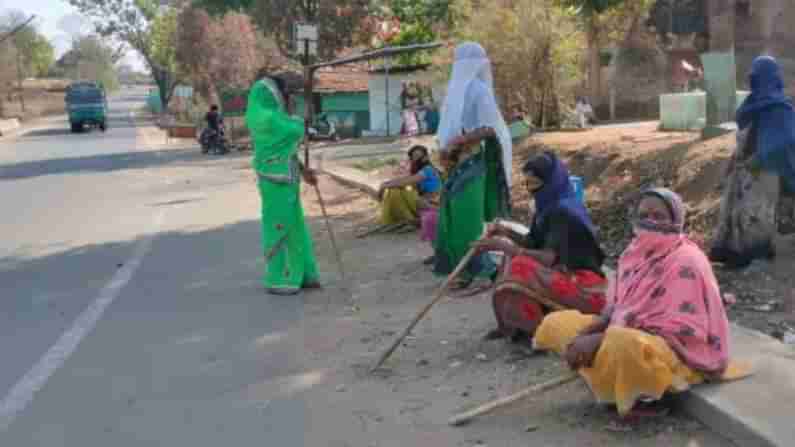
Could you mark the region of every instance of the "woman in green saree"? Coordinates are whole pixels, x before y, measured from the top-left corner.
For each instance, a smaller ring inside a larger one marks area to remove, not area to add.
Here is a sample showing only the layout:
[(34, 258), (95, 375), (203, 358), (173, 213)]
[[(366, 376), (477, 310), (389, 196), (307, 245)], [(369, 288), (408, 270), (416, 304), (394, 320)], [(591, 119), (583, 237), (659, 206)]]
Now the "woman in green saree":
[[(499, 217), (508, 218), (510, 213), (510, 192), (512, 153), (512, 138), (495, 100), (490, 61), (482, 47), (476, 43), (469, 42), (456, 47), (452, 75), (448, 88), (438, 134), (441, 156), (447, 172), (447, 176), (442, 192), (435, 250), (435, 273), (443, 275), (450, 274), (475, 242), (481, 237), (485, 224)], [(486, 252), (471, 261), (458, 286), (465, 287), (476, 277), (492, 277), (496, 272), (496, 265)]]
[(262, 238), (266, 264), (264, 279), (265, 288), (270, 294), (293, 295), (303, 289), (320, 287), (312, 240), (305, 221), (300, 196), (300, 180), (301, 176), (310, 184), (315, 184), (317, 180), (313, 171), (304, 168), (298, 158), (298, 149), (304, 135), (304, 123), (302, 119), (288, 115), (286, 105), (286, 90), (282, 81), (278, 79), (264, 78), (254, 84), (249, 95), (246, 116), (246, 124), (250, 131), (254, 148), (253, 166), (257, 174), (259, 190), (262, 202)]

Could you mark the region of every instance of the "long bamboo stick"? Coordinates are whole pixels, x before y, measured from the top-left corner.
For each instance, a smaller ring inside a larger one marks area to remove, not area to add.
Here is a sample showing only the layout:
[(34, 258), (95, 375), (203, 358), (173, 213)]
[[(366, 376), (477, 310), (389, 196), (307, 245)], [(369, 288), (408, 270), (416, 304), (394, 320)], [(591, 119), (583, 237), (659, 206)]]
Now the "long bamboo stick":
[(378, 369), (390, 356), (421, 319), (429, 312), (432, 307), (444, 298), (453, 280), (465, 269), (476, 252), (476, 248), (471, 248), (460, 262), (454, 271), (448, 277), (437, 292), (434, 298), (422, 308), (409, 325), (394, 341), (386, 351), (385, 350), (371, 371), (372, 372)]
[(561, 377), (542, 383), (533, 385), (515, 393), (486, 403), (466, 412), (456, 415), (449, 420), (449, 424), (453, 426), (458, 426), (466, 424), (477, 417), (488, 413), (535, 394), (539, 394), (566, 384), (576, 380), (580, 375), (575, 372), (571, 372)]

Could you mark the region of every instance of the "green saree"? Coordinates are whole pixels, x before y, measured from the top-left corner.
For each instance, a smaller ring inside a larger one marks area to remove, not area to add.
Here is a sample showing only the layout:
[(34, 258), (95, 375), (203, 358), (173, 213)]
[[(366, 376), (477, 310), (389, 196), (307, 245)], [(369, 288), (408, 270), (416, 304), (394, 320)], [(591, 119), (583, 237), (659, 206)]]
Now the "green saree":
[[(510, 213), (510, 197), (502, 162), (502, 150), (497, 138), (489, 138), (482, 143), (479, 151), (453, 168), (447, 177), (442, 193), (435, 247), (435, 274), (449, 276), (469, 250), (472, 243), (481, 237), (485, 224), (499, 217), (507, 218)], [(496, 267), (487, 254), (483, 254), (469, 263), (466, 276), (470, 278), (480, 275), (487, 276), (493, 274)]]
[(266, 257), (264, 284), (269, 292), (277, 294), (291, 294), (299, 292), (302, 286), (319, 280), (312, 240), (305, 221), (300, 196), (300, 165), (297, 152), (304, 133), (304, 120), (288, 116), (281, 94), (273, 81), (264, 79), (255, 83), (249, 95), (245, 121), (251, 133), (254, 149), (253, 165), (258, 177), (258, 183), (262, 204), (262, 230), (263, 252)]

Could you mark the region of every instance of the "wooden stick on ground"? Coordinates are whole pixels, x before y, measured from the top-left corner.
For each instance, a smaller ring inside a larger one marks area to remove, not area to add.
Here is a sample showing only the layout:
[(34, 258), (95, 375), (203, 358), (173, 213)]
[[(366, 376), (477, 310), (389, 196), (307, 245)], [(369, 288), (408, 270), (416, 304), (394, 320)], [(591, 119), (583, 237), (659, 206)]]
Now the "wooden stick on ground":
[(376, 234), (389, 232), (397, 229), (403, 226), (403, 223), (393, 223), (389, 224), (385, 224), (379, 225), (355, 236), (360, 239)]
[(471, 248), (452, 273), (448, 277), (437, 292), (436, 296), (427, 304), (420, 311), (409, 325), (395, 340), (390, 346), (381, 356), (375, 366), (371, 369), (371, 373), (378, 369), (390, 356), (421, 319), (429, 312), (432, 307), (444, 298), (453, 281), (467, 266), (472, 258), (475, 254), (475, 248)]
[(467, 423), (477, 417), (488, 413), (535, 394), (539, 394), (571, 382), (578, 378), (579, 374), (575, 372), (569, 372), (563, 376), (552, 380), (531, 386), (511, 395), (486, 403), (466, 412), (456, 415), (448, 421), (451, 426), (459, 426)]
[(338, 264), (342, 279), (345, 280), (346, 276), (342, 258), (336, 242), (335, 234), (334, 233), (326, 210), (325, 203), (318, 185), (316, 183), (314, 186), (325, 222), (327, 229)]

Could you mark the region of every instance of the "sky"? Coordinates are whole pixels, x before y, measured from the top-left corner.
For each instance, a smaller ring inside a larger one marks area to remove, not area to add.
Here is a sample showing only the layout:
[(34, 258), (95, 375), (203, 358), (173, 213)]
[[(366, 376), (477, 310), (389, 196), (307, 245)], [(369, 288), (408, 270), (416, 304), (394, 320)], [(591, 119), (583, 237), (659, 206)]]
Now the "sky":
[[(76, 30), (80, 28), (79, 15), (75, 9), (64, 0), (0, 0), (0, 14), (13, 10), (20, 11), (26, 14), (33, 14), (37, 16), (35, 23), (40, 31), (48, 38), (56, 49), (56, 58), (68, 50), (70, 40), (68, 32), (62, 28)], [(124, 63), (130, 64), (138, 70), (144, 70), (142, 59), (131, 51), (125, 58)], [(85, 30), (90, 32), (90, 26)]]

